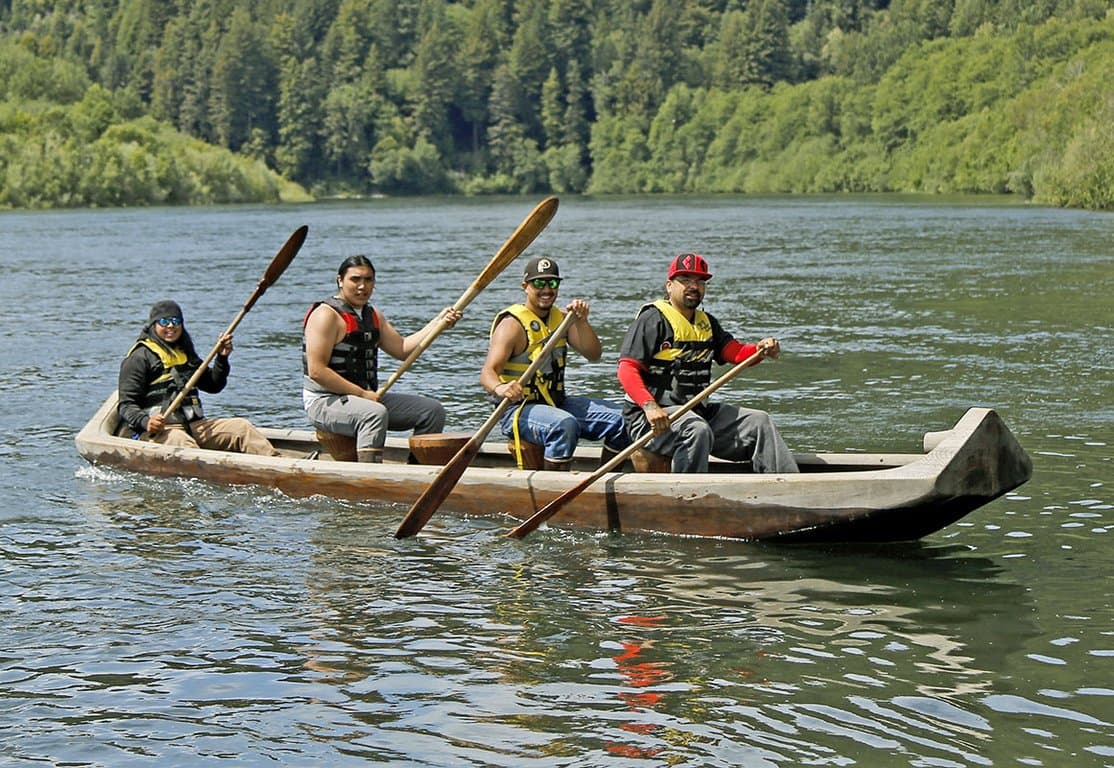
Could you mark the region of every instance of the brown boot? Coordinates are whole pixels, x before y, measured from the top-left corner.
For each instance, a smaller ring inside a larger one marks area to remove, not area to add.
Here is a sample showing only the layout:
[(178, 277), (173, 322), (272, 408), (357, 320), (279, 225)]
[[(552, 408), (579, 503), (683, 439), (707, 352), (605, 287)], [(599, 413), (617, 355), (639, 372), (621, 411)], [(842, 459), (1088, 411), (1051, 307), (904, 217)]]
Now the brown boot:
[(383, 457), (383, 449), (359, 449), (357, 452), (357, 461), (363, 463), (382, 463)]
[(636, 472), (649, 473), (667, 473), (671, 472), (671, 457), (640, 448), (633, 453), (631, 457), (631, 461)]
[(546, 458), (544, 461), (544, 469), (548, 471), (569, 471), (571, 467), (572, 462), (571, 458), (565, 460), (557, 461)]

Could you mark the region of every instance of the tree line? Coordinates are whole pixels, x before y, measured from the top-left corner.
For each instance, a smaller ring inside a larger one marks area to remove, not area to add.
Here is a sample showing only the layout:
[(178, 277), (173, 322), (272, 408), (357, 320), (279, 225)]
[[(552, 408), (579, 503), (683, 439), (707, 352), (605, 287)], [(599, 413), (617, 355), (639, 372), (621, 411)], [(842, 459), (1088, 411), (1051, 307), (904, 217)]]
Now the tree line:
[(905, 191), (1014, 193), (1051, 204), (1102, 209), (1114, 208), (1114, 102), (1104, 78), (1114, 57), (1114, 9), (1108, 0), (331, 0), (0, 0), (0, 206), (29, 207), (284, 200), (313, 195), (388, 193), (720, 193)]

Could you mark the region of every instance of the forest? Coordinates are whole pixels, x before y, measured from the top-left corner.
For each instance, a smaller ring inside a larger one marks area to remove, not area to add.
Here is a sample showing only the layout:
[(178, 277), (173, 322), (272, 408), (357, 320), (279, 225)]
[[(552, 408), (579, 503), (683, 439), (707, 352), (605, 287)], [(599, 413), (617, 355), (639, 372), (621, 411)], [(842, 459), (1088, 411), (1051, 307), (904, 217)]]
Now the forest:
[(285, 201), (379, 194), (647, 194), (888, 192), (1013, 194), (1044, 205), (1114, 210), (1114, 0), (274, 0), (0, 0), (0, 209)]

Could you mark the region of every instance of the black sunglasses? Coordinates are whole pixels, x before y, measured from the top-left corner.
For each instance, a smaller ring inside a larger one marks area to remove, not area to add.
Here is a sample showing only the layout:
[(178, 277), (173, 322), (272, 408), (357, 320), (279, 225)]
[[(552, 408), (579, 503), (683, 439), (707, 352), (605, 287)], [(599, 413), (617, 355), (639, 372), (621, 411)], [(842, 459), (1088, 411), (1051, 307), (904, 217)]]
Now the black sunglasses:
[(536, 278), (529, 281), (530, 284), (536, 289), (540, 290), (548, 287), (552, 289), (558, 289), (560, 284), (560, 278)]

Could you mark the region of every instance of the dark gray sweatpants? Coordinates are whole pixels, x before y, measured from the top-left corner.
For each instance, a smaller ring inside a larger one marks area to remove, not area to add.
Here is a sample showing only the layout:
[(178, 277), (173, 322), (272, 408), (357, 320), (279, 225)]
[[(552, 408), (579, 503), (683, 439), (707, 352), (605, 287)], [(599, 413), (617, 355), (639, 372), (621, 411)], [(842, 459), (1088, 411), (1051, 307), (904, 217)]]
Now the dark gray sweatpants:
[[(670, 432), (652, 440), (644, 447), (648, 450), (672, 457), (672, 471), (678, 473), (707, 472), (709, 455), (730, 461), (751, 461), (755, 472), (766, 473), (795, 473), (799, 471), (795, 460), (767, 412), (721, 403), (715, 404), (708, 420), (691, 410), (674, 421)], [(627, 419), (628, 430), (633, 441), (644, 434), (650, 427), (640, 409)], [(664, 409), (668, 414), (679, 410), (682, 406), (669, 406)]]

